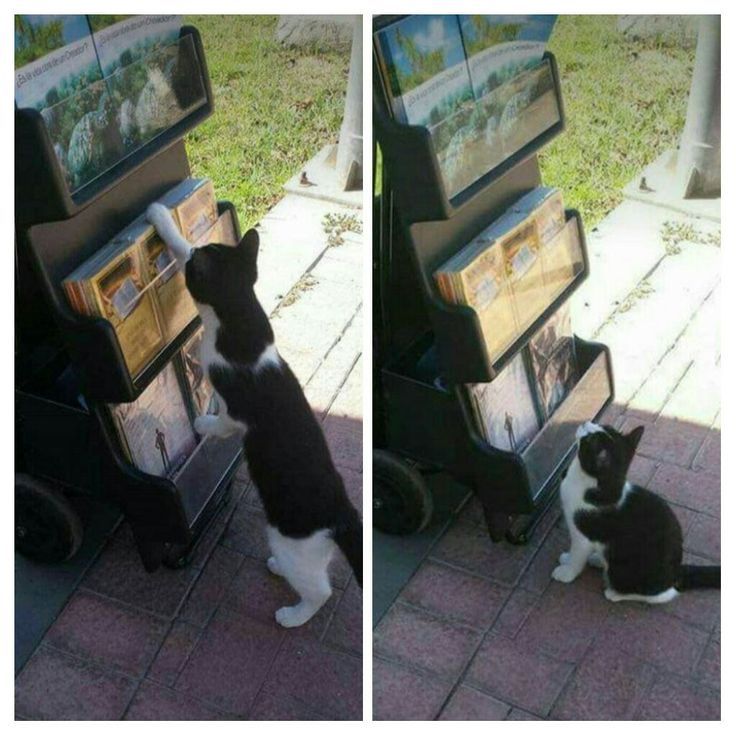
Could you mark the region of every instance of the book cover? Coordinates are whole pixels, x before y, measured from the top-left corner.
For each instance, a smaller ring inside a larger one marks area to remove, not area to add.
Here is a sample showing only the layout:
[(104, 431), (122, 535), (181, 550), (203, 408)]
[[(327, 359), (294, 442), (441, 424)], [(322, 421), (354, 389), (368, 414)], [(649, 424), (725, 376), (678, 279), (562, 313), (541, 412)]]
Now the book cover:
[(197, 415), (216, 414), (218, 410), (217, 400), (212, 386), (201, 363), (200, 354), (203, 335), (203, 329), (199, 329), (183, 346), (181, 353), (184, 372)]
[(124, 445), (133, 464), (142, 471), (159, 476), (172, 477), (196, 448), (197, 440), (190, 419), (182, 389), (174, 363), (170, 362), (156, 377), (136, 401), (112, 406), (112, 412)]
[(475, 404), (482, 434), (488, 443), (496, 448), (518, 453), (522, 452), (537, 434), (541, 426), (527, 372), (523, 353), (519, 353), (491, 383), (472, 384), (468, 386)]
[(565, 304), (545, 323), (530, 341), (529, 348), (531, 363), (538, 392), (547, 417), (551, 415), (568, 394), (572, 391), (578, 379), (578, 372), (571, 321), (569, 304)]
[(93, 312), (108, 320), (116, 331), (130, 374), (135, 377), (165, 345), (166, 341), (159, 317), (155, 296), (148, 286), (137, 242), (118, 252), (83, 284), (88, 294), (87, 303), (92, 305)]
[(155, 292), (161, 318), (167, 341), (174, 339), (197, 315), (197, 308), (186, 286), (184, 274), (170, 253), (168, 248), (152, 227), (148, 227), (137, 240), (140, 246), (148, 283)]

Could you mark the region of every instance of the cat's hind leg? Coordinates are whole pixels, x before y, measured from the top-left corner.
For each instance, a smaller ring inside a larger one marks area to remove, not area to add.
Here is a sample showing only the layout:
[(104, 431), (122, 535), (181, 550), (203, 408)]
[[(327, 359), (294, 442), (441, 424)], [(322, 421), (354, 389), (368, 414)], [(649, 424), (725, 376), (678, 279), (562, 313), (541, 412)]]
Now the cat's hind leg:
[[(327, 530), (320, 530), (305, 538), (300, 539), (284, 536), (276, 528), (268, 527), (268, 536), (277, 568), (302, 599), (294, 606), (282, 607), (276, 611), (275, 618), (280, 625), (288, 628), (303, 625), (315, 615), (331, 596), (332, 590), (329, 579), (328, 566), (335, 548), (335, 544)], [(269, 569), (273, 569), (269, 563)]]
[(612, 602), (631, 601), (643, 602), (651, 604), (663, 604), (671, 601), (678, 595), (678, 591), (674, 588), (670, 588), (656, 595), (624, 594), (620, 593), (609, 587), (605, 590), (604, 594), (607, 599)]

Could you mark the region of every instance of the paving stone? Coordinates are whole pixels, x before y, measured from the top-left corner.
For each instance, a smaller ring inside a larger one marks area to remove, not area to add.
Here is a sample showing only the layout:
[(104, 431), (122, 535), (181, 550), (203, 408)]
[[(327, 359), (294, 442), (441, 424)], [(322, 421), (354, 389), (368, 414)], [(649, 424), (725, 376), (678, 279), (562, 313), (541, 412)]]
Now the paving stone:
[(688, 550), (696, 554), (716, 561), (720, 560), (721, 551), (720, 528), (720, 521), (704, 514), (698, 514), (693, 521), (685, 538), (684, 546)]
[(440, 681), (426, 674), (417, 672), (397, 663), (374, 658), (373, 663), (373, 720), (433, 720), (440, 710), (451, 688), (451, 683)]
[(93, 591), (144, 610), (173, 619), (198, 574), (198, 570), (190, 567), (177, 570), (162, 567), (151, 574), (145, 571), (137, 551), (133, 546), (115, 539), (106, 548), (100, 557), (83, 579), (82, 586)]
[(252, 557), (265, 561), (270, 555), (266, 532), (267, 519), (263, 510), (247, 504), (240, 504), (236, 510), (221, 540), (220, 544), (243, 555)]
[(667, 417), (661, 417), (653, 422), (646, 422), (634, 417), (628, 417), (622, 424), (621, 431), (627, 433), (639, 425), (643, 425), (645, 430), (637, 450), (639, 454), (649, 458), (685, 467), (689, 467), (693, 461), (708, 431), (708, 427)]
[(195, 646), (201, 634), (201, 629), (184, 621), (175, 621), (149, 670), (147, 677), (154, 681), (170, 686), (174, 684)]
[(562, 696), (553, 709), (552, 718), (564, 720), (627, 720), (632, 718), (636, 708), (654, 679), (656, 669), (610, 642), (593, 645), (586, 654)]
[(707, 435), (693, 462), (693, 469), (698, 470), (705, 470), (715, 474), (720, 474), (721, 462), (721, 434), (719, 429), (711, 429)]
[(334, 463), (339, 466), (343, 467), (362, 473), (362, 422), (357, 420), (338, 417), (327, 416), (323, 424), (326, 437)]
[(460, 721), (483, 721), (504, 720), (511, 709), (509, 705), (472, 688), (465, 686), (460, 686), (452, 696), (440, 715), (439, 720)]
[(362, 591), (355, 580), (352, 580), (340, 599), (334, 616), (329, 624), (325, 637), (325, 642), (340, 649), (350, 651), (361, 655), (363, 647), (363, 598)]
[(686, 680), (665, 674), (659, 677), (641, 704), (635, 717), (642, 720), (720, 720), (720, 696), (715, 692)]
[(400, 599), (429, 611), (444, 618), (451, 619), (473, 627), (484, 629), (491, 625), (499, 613), (509, 594), (509, 589), (487, 580), (454, 568), (427, 560), (420, 568), (402, 592)]
[(661, 669), (672, 673), (688, 676), (692, 674), (705, 648), (708, 638), (708, 633), (689, 625), (650, 606), (627, 602), (612, 604), (609, 615), (599, 637), (601, 643), (617, 646)]
[(180, 613), (180, 618), (200, 627), (205, 625), (224, 597), (228, 587), (240, 566), (246, 558), (241, 554), (223, 546), (218, 546), (193, 588)]
[(489, 633), (476, 654), (464, 680), (465, 684), (475, 687), (502, 701), (522, 708), (540, 716), (545, 716), (553, 705), (572, 670), (572, 665), (558, 661), (547, 655), (529, 648), (518, 640), (514, 641)]
[[(684, 592), (674, 600), (662, 607), (662, 613), (676, 617), (691, 625), (710, 632), (717, 623), (720, 613), (721, 599), (720, 590), (689, 590)], [(710, 564), (710, 561), (686, 554), (683, 561), (687, 564)]]
[(513, 708), (505, 720), (512, 721), (538, 721), (543, 719), (528, 712), (518, 708)]
[(118, 670), (135, 677), (143, 675), (154, 657), (166, 634), (168, 627), (164, 620), (143, 612), (130, 609), (98, 596), (83, 592), (76, 592), (46, 635), (44, 641), (54, 647), (109, 669)]
[(351, 501), (362, 517), (363, 503), (363, 474), (347, 467), (343, 468), (339, 466), (338, 471), (342, 477), (345, 485), (346, 492)]
[(55, 650), (40, 646), (16, 679), (15, 686), (16, 714), (32, 720), (113, 720), (121, 718), (137, 686), (136, 681), (126, 676), (113, 673)]
[(609, 605), (601, 592), (593, 592), (576, 581), (569, 584), (553, 583), (547, 590), (518, 633), (517, 638), (537, 649), (545, 651), (563, 661), (574, 662), (580, 661), (596, 634), (605, 623)]
[(328, 716), (322, 714), (311, 708), (301, 700), (276, 689), (276, 690), (265, 690), (260, 692), (248, 717), (252, 721), (289, 721), (293, 720), (308, 721), (327, 720)]
[(276, 656), (283, 634), (267, 625), (245, 617), (228, 609), (220, 609), (210, 621), (187, 663), (176, 684), (176, 689), (211, 704), (218, 709), (238, 715), (247, 715), (260, 688)]
[[(260, 621), (276, 633), (284, 630), (275, 622), (275, 613), (279, 608), (296, 604), (299, 600), (299, 596), (284, 579), (269, 572), (264, 562), (246, 557), (234, 578), (221, 605), (246, 618)], [(337, 595), (333, 596), (309, 622), (298, 629), (300, 635), (308, 634), (318, 637), (322, 635), (336, 605)], [(290, 635), (298, 630), (293, 630)]]
[(515, 637), (540, 599), (540, 595), (528, 591), (521, 588), (515, 588), (512, 592), (506, 603), (492, 627), (492, 632), (511, 638)]
[(721, 649), (720, 642), (715, 640), (711, 640), (708, 645), (698, 666), (696, 672), (696, 678), (699, 683), (715, 690), (721, 690)]
[(530, 544), (521, 546), (491, 542), (486, 531), (480, 527), (464, 523), (455, 523), (435, 547), (431, 556), (439, 560), (508, 585), (515, 584), (532, 558), (536, 550), (536, 546)]
[(703, 471), (694, 471), (667, 463), (658, 467), (650, 483), (650, 488), (664, 498), (668, 500), (699, 512), (704, 512), (716, 516), (720, 516), (720, 507), (721, 485), (719, 476)]
[(215, 710), (196, 700), (152, 682), (144, 681), (138, 690), (125, 716), (125, 720), (168, 721), (203, 721), (230, 720), (230, 717)]
[(629, 468), (628, 475), (628, 480), (633, 483), (647, 487), (657, 467), (657, 462), (649, 458), (636, 454)]
[(362, 662), (359, 657), (332, 650), (314, 640), (286, 640), (264, 685), (266, 691), (283, 693), (332, 719), (343, 720), (362, 720)]
[(374, 653), (422, 668), (441, 676), (451, 678), (459, 674), (473, 653), (480, 639), (479, 633), (466, 627), (439, 620), (419, 610), (413, 609), (401, 604), (395, 604), (383, 618), (374, 633)]

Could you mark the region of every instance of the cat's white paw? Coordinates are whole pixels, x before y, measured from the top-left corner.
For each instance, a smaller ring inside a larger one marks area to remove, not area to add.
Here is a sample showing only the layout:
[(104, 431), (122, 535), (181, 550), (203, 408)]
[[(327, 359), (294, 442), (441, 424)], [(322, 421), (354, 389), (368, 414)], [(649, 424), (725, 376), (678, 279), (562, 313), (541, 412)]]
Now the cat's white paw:
[(570, 583), (577, 577), (578, 573), (573, 568), (568, 565), (562, 564), (555, 568), (552, 573), (552, 578), (557, 581), (563, 583)]
[(297, 606), (283, 607), (276, 611), (275, 616), (277, 623), (286, 628), (291, 628), (303, 625), (312, 616), (305, 616), (303, 607), (296, 605)]
[(211, 415), (202, 415), (195, 418), (194, 423), (194, 428), (196, 433), (201, 436), (207, 436), (211, 434), (215, 434), (218, 426), (218, 417), (215, 415)]
[(157, 202), (149, 205), (146, 211), (146, 217), (149, 223), (153, 225), (157, 230), (160, 228), (165, 228), (171, 222), (172, 218), (168, 208), (162, 204)]
[(568, 552), (562, 552), (559, 557), (559, 565), (564, 566), (568, 564), (570, 557), (570, 553)]
[(598, 552), (594, 550), (589, 556), (587, 560), (588, 565), (595, 568), (603, 569), (605, 566), (605, 561), (602, 555)]
[(275, 575), (279, 576), (283, 576), (283, 572), (276, 559), (273, 555), (267, 559), (267, 567), (270, 572)]
[(614, 590), (610, 588), (605, 588), (604, 594), (607, 599), (612, 602), (619, 602), (626, 599)]

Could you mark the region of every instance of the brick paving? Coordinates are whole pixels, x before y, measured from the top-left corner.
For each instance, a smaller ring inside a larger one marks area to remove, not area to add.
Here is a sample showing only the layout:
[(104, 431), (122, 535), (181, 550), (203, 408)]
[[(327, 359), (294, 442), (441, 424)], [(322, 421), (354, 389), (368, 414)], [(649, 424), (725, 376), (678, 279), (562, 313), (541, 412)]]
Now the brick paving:
[[(161, 569), (150, 575), (143, 570), (128, 527), (124, 524), (99, 556), (16, 679), (16, 717), (22, 719), (232, 720), (237, 719), (362, 719), (362, 593), (341, 556), (332, 564), (333, 597), (306, 626), (286, 631), (274, 622), (274, 610), (296, 600), (288, 584), (266, 571), (267, 548), (263, 511), (244, 465), (237, 473), (230, 502), (203, 541), (189, 567), (176, 571)], [(324, 425), (337, 464), (353, 502), (362, 510), (362, 425), (361, 236), (348, 234), (344, 245), (324, 250), (312, 268), (308, 289), (295, 289), (272, 316), (278, 346), (301, 380), (313, 408)]]
[[(720, 591), (690, 591), (665, 606), (607, 602), (599, 570), (588, 569), (571, 585), (551, 581), (551, 573), (569, 542), (557, 502), (547, 512), (525, 547), (489, 542), (478, 502), (471, 499), (436, 543), (374, 630), (373, 713), (378, 720), (485, 720), (558, 719), (564, 720), (665, 719), (719, 720), (720, 716)], [(710, 285), (708, 273), (685, 298), (676, 281), (649, 303), (643, 300), (598, 330), (599, 339), (612, 345), (619, 402), (608, 408), (606, 421), (625, 430), (642, 423), (647, 427), (630, 475), (670, 501), (683, 526), (687, 562), (710, 564), (720, 560), (720, 449), (718, 309), (719, 288)], [(670, 318), (674, 319), (658, 348), (647, 343), (645, 356), (636, 349)], [(687, 269), (666, 261), (666, 274)], [(663, 306), (680, 300), (675, 316)], [(685, 265), (698, 260), (691, 252)], [(688, 310), (681, 304), (691, 298)]]

